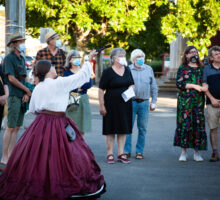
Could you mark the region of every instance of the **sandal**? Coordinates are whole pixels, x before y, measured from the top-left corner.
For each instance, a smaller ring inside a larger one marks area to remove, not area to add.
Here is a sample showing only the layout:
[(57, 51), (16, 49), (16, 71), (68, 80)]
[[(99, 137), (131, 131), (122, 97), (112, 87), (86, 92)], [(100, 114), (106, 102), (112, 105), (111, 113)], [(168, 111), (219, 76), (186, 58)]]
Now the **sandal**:
[(131, 153), (124, 153), (124, 156), (125, 154), (127, 158), (130, 158), (131, 157)]
[(108, 164), (112, 164), (115, 163), (113, 154), (109, 154), (107, 157), (107, 162)]
[(134, 158), (139, 159), (140, 159), (140, 160), (144, 158), (143, 154), (141, 153), (136, 153), (136, 157)]
[(131, 162), (132, 161), (128, 160), (126, 154), (122, 154), (118, 156), (118, 162), (121, 162), (127, 164)]

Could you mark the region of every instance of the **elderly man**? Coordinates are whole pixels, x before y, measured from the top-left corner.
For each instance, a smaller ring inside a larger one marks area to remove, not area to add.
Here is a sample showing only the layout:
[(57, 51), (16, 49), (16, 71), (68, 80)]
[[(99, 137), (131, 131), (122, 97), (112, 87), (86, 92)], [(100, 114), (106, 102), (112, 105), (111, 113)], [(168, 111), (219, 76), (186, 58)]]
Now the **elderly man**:
[[(132, 128), (135, 121), (136, 114), (137, 116), (138, 138), (136, 146), (136, 159), (143, 159), (143, 153), (145, 145), (145, 138), (147, 130), (147, 126), (149, 109), (149, 100), (151, 96), (152, 98), (150, 108), (151, 111), (155, 110), (158, 92), (156, 81), (154, 75), (152, 68), (148, 65), (144, 64), (145, 56), (144, 52), (139, 49), (135, 49), (131, 54), (131, 60), (132, 64), (129, 67), (131, 71), (134, 80), (135, 86), (135, 97), (132, 101), (132, 107), (133, 111), (132, 120)], [(126, 141), (124, 150), (129, 158), (131, 156), (132, 144), (132, 134), (126, 136)]]
[(209, 54), (210, 64), (206, 65), (204, 69), (203, 78), (203, 86), (208, 84), (208, 91), (206, 92), (207, 98), (207, 119), (210, 130), (210, 139), (213, 152), (211, 158), (210, 157), (210, 162), (214, 162), (219, 161), (218, 146), (218, 129), (220, 117), (220, 46), (213, 46), (213, 47), (209, 49)]
[(25, 78), (27, 76), (25, 64), (25, 59), (22, 55), (25, 51), (25, 39), (22, 35), (18, 33), (13, 33), (7, 45), (10, 49), (10, 53), (4, 58), (3, 65), (3, 71), (6, 77), (6, 80), (9, 88), (8, 109), (8, 126), (4, 134), (3, 143), (3, 151), (1, 161), (1, 163), (6, 164), (15, 144), (17, 136), (20, 126), (22, 126), (25, 112), (25, 107), (23, 103), (28, 102), (31, 95), (31, 91), (25, 86), (26, 82)]
[(45, 35), (45, 41), (46, 41), (48, 45), (46, 48), (39, 50), (36, 56), (36, 61), (41, 60), (48, 60), (50, 61), (52, 65), (54, 65), (58, 76), (62, 76), (64, 71), (64, 67), (66, 58), (66, 56), (65, 52), (61, 49), (60, 48), (62, 45), (61, 41), (58, 34), (55, 31), (51, 30)]

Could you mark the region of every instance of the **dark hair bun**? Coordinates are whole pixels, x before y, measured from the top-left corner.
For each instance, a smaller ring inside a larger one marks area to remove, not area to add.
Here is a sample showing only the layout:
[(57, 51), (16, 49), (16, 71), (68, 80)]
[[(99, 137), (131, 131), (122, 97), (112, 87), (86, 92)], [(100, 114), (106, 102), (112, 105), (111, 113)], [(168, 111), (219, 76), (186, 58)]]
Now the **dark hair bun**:
[(35, 68), (35, 74), (39, 79), (40, 82), (44, 81), (46, 75), (50, 70), (51, 66), (51, 62), (47, 60), (41, 60), (37, 62)]

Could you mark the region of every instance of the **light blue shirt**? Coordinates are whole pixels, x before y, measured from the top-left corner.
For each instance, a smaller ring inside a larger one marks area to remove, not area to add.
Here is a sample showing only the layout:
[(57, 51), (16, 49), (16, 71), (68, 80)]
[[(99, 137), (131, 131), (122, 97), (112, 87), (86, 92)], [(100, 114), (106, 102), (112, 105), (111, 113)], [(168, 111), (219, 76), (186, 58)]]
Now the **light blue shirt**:
[(135, 86), (135, 98), (138, 99), (149, 99), (150, 97), (152, 98), (151, 103), (152, 104), (156, 104), (158, 94), (158, 90), (156, 81), (155, 79), (153, 70), (151, 66), (145, 64), (139, 69), (138, 69), (132, 64), (128, 66), (131, 70), (132, 76), (134, 80)]

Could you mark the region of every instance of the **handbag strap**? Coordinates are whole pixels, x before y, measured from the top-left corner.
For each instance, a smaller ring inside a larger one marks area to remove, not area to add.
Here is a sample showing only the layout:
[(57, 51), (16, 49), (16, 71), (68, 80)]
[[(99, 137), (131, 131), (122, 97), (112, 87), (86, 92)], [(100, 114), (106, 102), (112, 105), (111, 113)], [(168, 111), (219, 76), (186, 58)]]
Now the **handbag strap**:
[(73, 98), (74, 102), (74, 104), (77, 104), (77, 100), (75, 96), (71, 94), (71, 91), (69, 94), (69, 98)]

